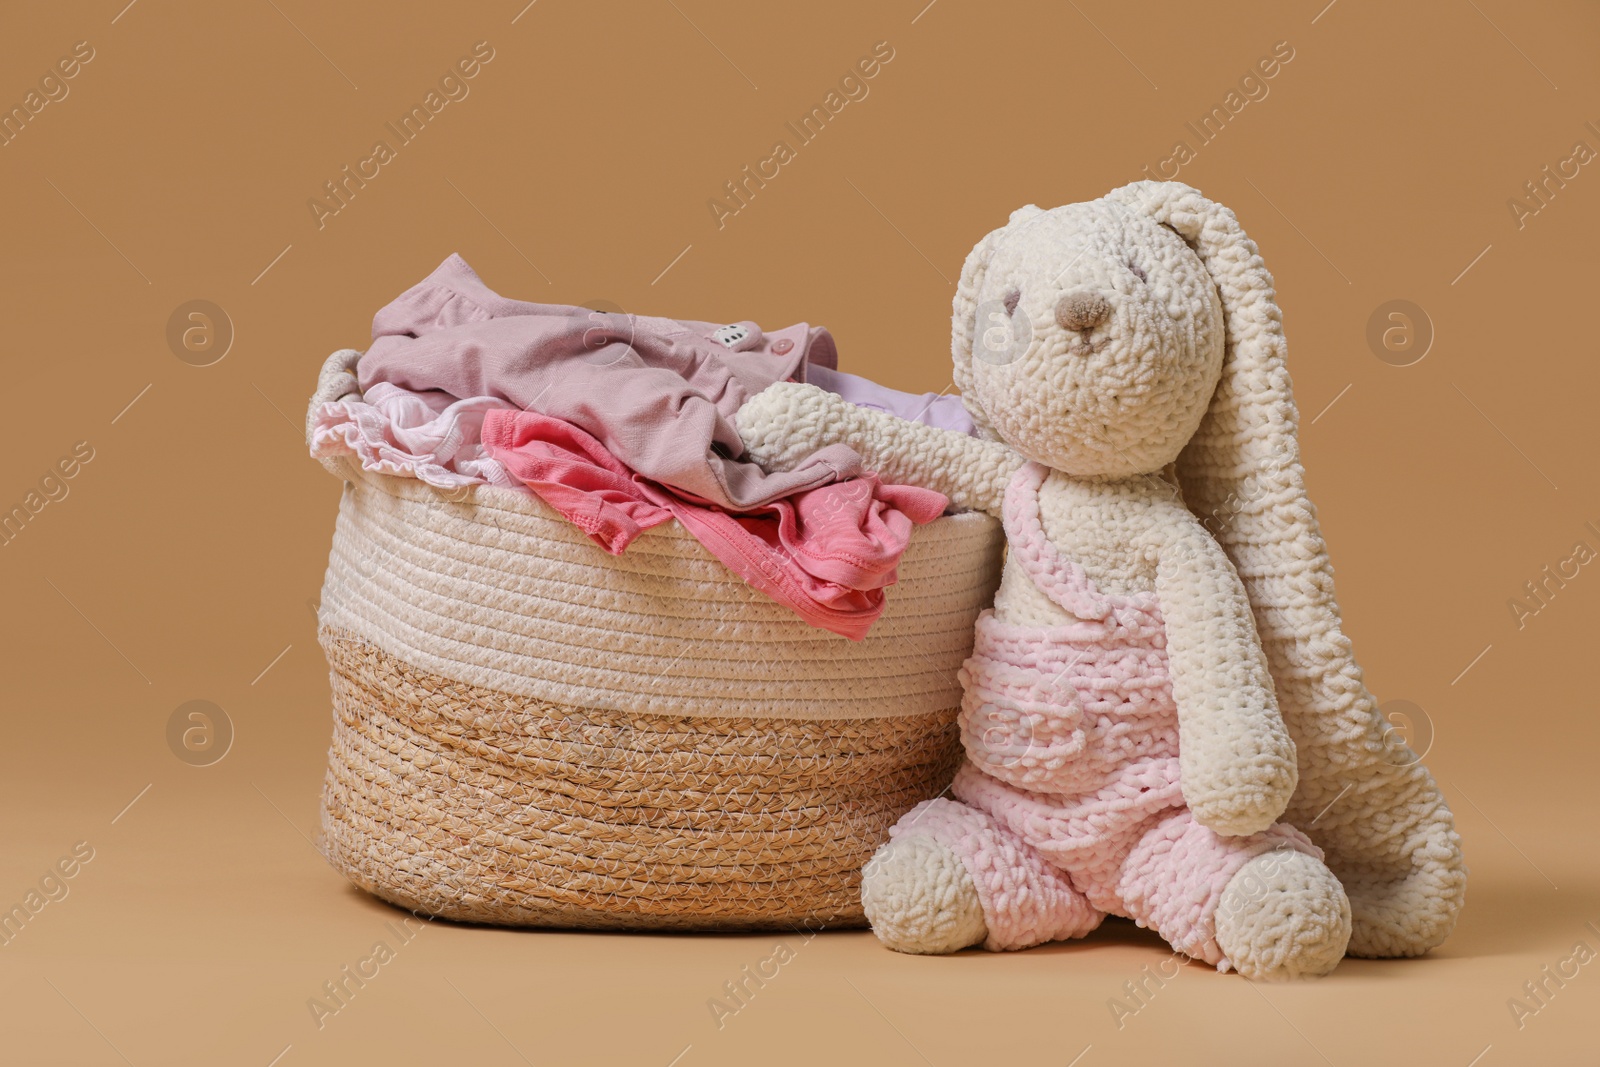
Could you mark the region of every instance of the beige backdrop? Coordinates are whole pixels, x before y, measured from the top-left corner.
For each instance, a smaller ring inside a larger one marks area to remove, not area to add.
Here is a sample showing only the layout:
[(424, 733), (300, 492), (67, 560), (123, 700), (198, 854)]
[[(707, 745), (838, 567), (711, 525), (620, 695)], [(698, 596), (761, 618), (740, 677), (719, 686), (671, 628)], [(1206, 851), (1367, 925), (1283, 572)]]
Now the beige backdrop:
[[(1600, 971), (1600, 866), (1595, 857), (1595, 626), (1600, 613), (1600, 477), (1596, 470), (1595, 252), (1600, 206), (1600, 10), (1587, 3), (1305, 1), (1183, 8), (1090, 1), (1012, 5), (953, 0), (755, 6), (712, 0), (364, 4), (89, 0), (13, 6), (0, 31), (0, 145), (8, 418), (0, 506), (29, 514), (3, 545), (6, 730), (0, 906), (43, 905), (0, 949), (0, 1042), (6, 1061), (31, 1064), (636, 1063), (1150, 1063), (1167, 1054), (1202, 1063), (1593, 1064)], [(1116, 923), (1086, 941), (1017, 955), (916, 959), (891, 955), (863, 931), (793, 939), (779, 976), (719, 1028), (707, 1002), (775, 949), (776, 938), (584, 935), (413, 925), (347, 886), (313, 851), (329, 710), (312, 614), (339, 490), (301, 444), (302, 405), (326, 352), (364, 343), (373, 311), (457, 250), (505, 294), (715, 320), (827, 324), (846, 367), (916, 391), (946, 388), (951, 287), (967, 248), (1020, 204), (1088, 200), (1147, 171), (1186, 180), (1236, 209), (1280, 283), (1312, 485), (1339, 570), (1341, 604), (1375, 693), (1413, 706), (1406, 721), (1455, 807), (1473, 873), (1467, 909), (1452, 941), (1419, 962), (1348, 962), (1326, 982), (1264, 988), (1188, 966), (1117, 1023), (1108, 1001), (1169, 958), (1158, 939)], [(199, 699), (232, 744), (219, 762), (187, 766), (168, 743), (174, 710)], [(320, 1029), (306, 1002), (383, 939), (396, 956)], [(881, 61), (807, 144), (790, 129), (877, 48)], [(433, 90), (441, 107), (408, 143), (387, 130)], [(747, 165), (772, 176), (738, 203), (725, 193)], [(184, 342), (189, 301), (215, 305)], [(371, 176), (327, 198), (346, 166)], [(1217, 106), (1206, 141), (1191, 128)], [(365, 164), (382, 138), (393, 158)]]

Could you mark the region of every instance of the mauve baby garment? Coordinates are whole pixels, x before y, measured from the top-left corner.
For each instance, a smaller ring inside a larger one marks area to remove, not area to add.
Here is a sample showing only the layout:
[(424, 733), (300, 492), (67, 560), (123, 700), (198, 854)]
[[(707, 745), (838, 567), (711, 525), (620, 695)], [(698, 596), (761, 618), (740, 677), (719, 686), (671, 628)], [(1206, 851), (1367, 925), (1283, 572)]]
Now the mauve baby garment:
[(729, 325), (597, 312), (572, 306), (537, 304), (507, 299), (491, 291), (458, 255), (452, 255), (424, 281), (407, 290), (374, 316), (372, 345), (357, 364), (361, 390), (383, 381), (414, 392), (441, 391), (455, 398), (491, 397), (575, 425), (593, 436), (624, 465), (648, 479), (733, 510), (742, 510), (861, 473), (860, 456), (838, 444), (817, 451), (793, 471), (770, 473), (737, 458), (744, 452), (732, 416), (748, 398), (778, 380), (804, 379), (807, 360), (831, 368), (837, 357), (828, 331), (801, 324), (767, 335), (749, 321)]
[(571, 424), (534, 413), (494, 409), (483, 416), (482, 440), (485, 453), (611, 553), (619, 554), (644, 530), (675, 517), (718, 558), (753, 587), (792, 609), (810, 624), (859, 641), (883, 611), (885, 586), (891, 585), (914, 524), (929, 523), (941, 515), (948, 499), (931, 489), (881, 484), (873, 474), (804, 491), (737, 515), (664, 489), (627, 468), (592, 436)]

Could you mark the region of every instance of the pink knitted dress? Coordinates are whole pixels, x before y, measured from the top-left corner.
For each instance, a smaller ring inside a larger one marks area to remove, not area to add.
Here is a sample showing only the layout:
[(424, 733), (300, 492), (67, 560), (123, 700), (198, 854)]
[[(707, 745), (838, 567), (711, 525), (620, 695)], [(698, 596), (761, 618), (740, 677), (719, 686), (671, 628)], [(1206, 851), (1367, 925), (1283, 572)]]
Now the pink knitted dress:
[(965, 693), (960, 720), (967, 757), (951, 786), (957, 802), (935, 798), (908, 812), (890, 833), (930, 835), (959, 855), (975, 884), (988, 928), (987, 949), (1005, 950), (1085, 935), (1107, 914), (1124, 915), (1156, 930), (1176, 949), (1215, 965), (1227, 963), (1215, 940), (1215, 912), (1228, 881), (1250, 858), (1276, 848), (1294, 849), (1321, 859), (1322, 853), (1296, 830), (1282, 823), (1246, 837), (1221, 837), (1197, 822), (1185, 805), (1179, 780), (1178, 717), (1169, 676), (1163, 618), (1155, 592), (1120, 597), (1101, 594), (1079, 565), (1061, 556), (1044, 534), (1038, 496), (1049, 469), (1031, 462), (1019, 471), (1007, 490), (1003, 516), (1010, 551), (1040, 591), (1075, 620), (1046, 628), (1015, 626), (986, 611), (978, 620), (974, 652), (961, 673)]

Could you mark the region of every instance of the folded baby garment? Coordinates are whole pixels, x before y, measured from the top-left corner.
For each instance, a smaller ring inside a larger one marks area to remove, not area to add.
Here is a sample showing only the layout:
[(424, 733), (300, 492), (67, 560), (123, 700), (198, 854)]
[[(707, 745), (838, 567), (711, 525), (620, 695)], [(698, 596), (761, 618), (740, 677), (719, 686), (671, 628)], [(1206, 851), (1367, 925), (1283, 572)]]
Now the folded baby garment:
[(383, 381), (413, 392), (439, 391), (457, 398), (491, 397), (581, 427), (627, 467), (653, 481), (737, 511), (861, 473), (860, 458), (840, 444), (821, 449), (791, 471), (771, 473), (737, 458), (744, 451), (732, 417), (748, 398), (778, 380), (804, 379), (808, 361), (831, 368), (837, 357), (828, 331), (801, 324), (767, 335), (749, 321), (729, 325), (597, 312), (572, 306), (537, 304), (503, 298), (486, 286), (459, 255), (452, 255), (424, 281), (410, 288), (374, 316), (372, 345), (358, 363), (361, 390)]
[(734, 515), (709, 502), (695, 501), (655, 484), (627, 468), (596, 439), (575, 425), (535, 413), (495, 410), (484, 414), (482, 436), (484, 452), (610, 552), (619, 555), (643, 530), (675, 518), (727, 566), (755, 588), (787, 606), (810, 624), (860, 641), (884, 609), (883, 589), (896, 581), (896, 566), (915, 526), (939, 518), (948, 502), (942, 494), (919, 487), (882, 484), (873, 473), (801, 492)]

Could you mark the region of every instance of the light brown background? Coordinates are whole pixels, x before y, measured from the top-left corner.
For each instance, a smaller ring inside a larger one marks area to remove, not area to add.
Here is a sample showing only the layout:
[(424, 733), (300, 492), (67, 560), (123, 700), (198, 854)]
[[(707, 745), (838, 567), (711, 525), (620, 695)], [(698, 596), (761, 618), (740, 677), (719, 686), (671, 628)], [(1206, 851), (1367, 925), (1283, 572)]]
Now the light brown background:
[[(0, 501), (8, 509), (78, 440), (96, 457), (1, 555), (6, 721), (0, 904), (9, 909), (79, 840), (96, 856), (0, 955), (0, 1044), (7, 1062), (79, 1064), (584, 1063), (1148, 1063), (1168, 1054), (1198, 1063), (1593, 1063), (1600, 968), (1588, 966), (1519, 1031), (1506, 1002), (1581, 940), (1600, 950), (1600, 866), (1595, 857), (1595, 647), (1600, 578), (1585, 568), (1519, 631), (1506, 602), (1600, 521), (1593, 312), (1600, 175), (1586, 168), (1519, 230), (1506, 202), (1600, 122), (1600, 11), (1587, 4), (1302, 2), (1199, 9), (1107, 3), (742, 5), (711, 0), (353, 5), (96, 1), (9, 9), (0, 36), (0, 102), (10, 106), (80, 39), (97, 55), (0, 156), (7, 418)], [(1106, 1001), (1168, 954), (1157, 939), (1117, 923), (1084, 942), (1015, 955), (921, 960), (889, 954), (864, 932), (821, 935), (719, 1031), (705, 1002), (771, 951), (775, 938), (588, 935), (429, 926), (319, 1032), (305, 1001), (382, 937), (398, 913), (362, 896), (324, 865), (311, 846), (329, 714), (312, 613), (338, 490), (301, 444), (303, 403), (326, 352), (364, 343), (373, 310), (458, 250), (502, 293), (715, 320), (825, 323), (837, 333), (844, 366), (917, 391), (946, 387), (951, 286), (967, 249), (1017, 205), (1085, 200), (1139, 176), (1281, 39), (1296, 56), (1180, 176), (1236, 209), (1280, 283), (1312, 486), (1334, 554), (1347, 622), (1376, 693), (1422, 706), (1435, 734), (1428, 760), (1455, 808), (1473, 872), (1468, 907), (1451, 942), (1419, 962), (1346, 962), (1330, 980), (1283, 989), (1187, 968), (1119, 1031)], [(834, 122), (720, 231), (705, 204), (882, 39), (896, 56)], [(496, 58), (321, 231), (305, 203), (482, 39)], [(222, 705), (238, 731), (228, 756), (204, 769), (174, 759), (164, 735), (173, 708), (197, 697)], [(238, 335), (226, 359), (203, 369), (180, 362), (164, 340), (172, 309), (199, 297), (224, 307)], [(1395, 297), (1417, 302), (1437, 331), (1425, 360), (1394, 368), (1367, 347), (1368, 316)]]

